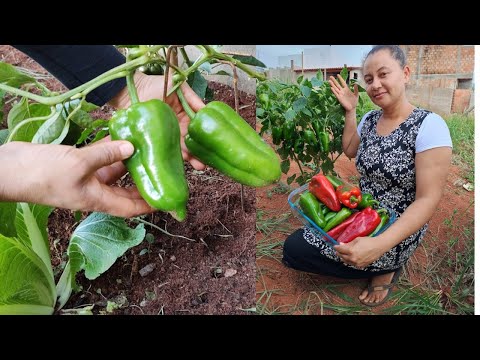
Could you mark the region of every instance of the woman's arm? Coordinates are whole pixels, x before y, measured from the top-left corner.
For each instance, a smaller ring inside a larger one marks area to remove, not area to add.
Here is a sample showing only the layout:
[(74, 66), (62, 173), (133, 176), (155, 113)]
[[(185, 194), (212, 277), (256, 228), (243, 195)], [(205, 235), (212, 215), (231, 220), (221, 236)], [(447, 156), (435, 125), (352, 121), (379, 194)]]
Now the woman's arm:
[(332, 76), (330, 76), (329, 84), (333, 93), (345, 110), (345, 125), (342, 138), (342, 143), (343, 153), (350, 158), (355, 158), (360, 142), (360, 138), (357, 132), (356, 109), (358, 102), (359, 95), (358, 90), (358, 86), (354, 84), (354, 92), (351, 91), (343, 78), (339, 75), (337, 75), (338, 81)]
[(416, 154), (415, 158), (416, 178), (416, 196), (415, 200), (395, 222), (384, 232), (376, 237), (360, 237), (347, 244), (336, 245), (335, 247), (339, 255), (345, 262), (360, 268), (363, 268), (369, 265), (402, 241), (420, 229), (423, 225), (427, 223), (433, 215), (442, 196), (446, 181), (451, 160), (452, 148), (448, 147), (438, 147)]

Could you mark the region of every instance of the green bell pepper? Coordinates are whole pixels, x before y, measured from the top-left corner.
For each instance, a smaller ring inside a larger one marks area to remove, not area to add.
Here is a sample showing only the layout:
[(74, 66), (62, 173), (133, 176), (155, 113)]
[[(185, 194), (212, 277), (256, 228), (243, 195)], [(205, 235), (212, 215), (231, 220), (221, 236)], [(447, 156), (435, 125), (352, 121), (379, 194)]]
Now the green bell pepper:
[(362, 193), (362, 197), (360, 202), (358, 203), (357, 208), (359, 209), (363, 209), (370, 206), (371, 207), (375, 207), (379, 205), (379, 201), (375, 200), (375, 199), (372, 194), (366, 193)]
[(141, 195), (149, 205), (162, 211), (169, 212), (177, 221), (183, 221), (186, 216), (186, 205), (188, 201), (189, 193), (180, 146), (180, 131), (178, 121), (172, 109), (165, 103), (157, 99), (136, 103), (128, 108), (116, 111), (109, 123), (109, 128), (112, 140), (127, 140), (133, 144), (135, 150), (132, 156), (124, 161)]
[(185, 139), (185, 143), (190, 153), (204, 163), (211, 166), (239, 183), (249, 186), (256, 187), (266, 186), (279, 180), (281, 175), (280, 161), (273, 149), (265, 142), (253, 128), (228, 105), (219, 101), (213, 101), (209, 103), (195, 114), (188, 105), (181, 91), (176, 90), (182, 105), (191, 119)]

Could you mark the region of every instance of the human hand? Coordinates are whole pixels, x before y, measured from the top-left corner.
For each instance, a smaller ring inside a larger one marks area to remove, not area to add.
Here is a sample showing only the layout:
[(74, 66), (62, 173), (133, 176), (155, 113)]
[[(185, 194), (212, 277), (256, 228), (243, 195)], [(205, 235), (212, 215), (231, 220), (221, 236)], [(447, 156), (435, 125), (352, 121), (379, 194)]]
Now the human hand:
[(331, 87), (333, 93), (344, 108), (347, 112), (351, 111), (355, 109), (358, 103), (359, 93), (357, 84), (354, 84), (354, 92), (351, 91), (349, 87), (346, 83), (344, 79), (338, 74), (337, 76), (340, 82), (340, 83), (332, 76), (330, 76), (329, 83)]
[(131, 156), (134, 150), (132, 144), (126, 141), (112, 141), (108, 138), (104, 140), (79, 149), (70, 146), (45, 144), (35, 144), (24, 142), (13, 142), (0, 146), (0, 162), (2, 166), (2, 183), (0, 189), (0, 201), (6, 201), (27, 202), (74, 210), (103, 212), (126, 218), (156, 211), (145, 202), (135, 187), (127, 188), (109, 186), (127, 172), (121, 161)]
[[(192, 156), (185, 145), (184, 138), (188, 131), (188, 127), (190, 119), (181, 104), (175, 91), (164, 100), (172, 109), (176, 115), (179, 122), (181, 137), (181, 148), (183, 160), (190, 162), (194, 169), (199, 170), (205, 169), (205, 165), (197, 159)], [(163, 101), (164, 85), (164, 76), (156, 75), (146, 75), (140, 72), (136, 72), (134, 78), (135, 84), (137, 88), (138, 96), (141, 102), (153, 99), (159, 99)], [(181, 89), (190, 107), (196, 112), (205, 106), (203, 102), (186, 82), (181, 85)], [(116, 108), (127, 108), (130, 104), (130, 98), (127, 89), (124, 89), (109, 103)], [(169, 76), (168, 86), (169, 90), (172, 86), (172, 76)]]
[(337, 256), (345, 263), (356, 267), (362, 269), (366, 267), (375, 261), (383, 255), (385, 251), (384, 251), (378, 247), (378, 239), (370, 237), (359, 237), (348, 243), (341, 243), (332, 247), (336, 250)]

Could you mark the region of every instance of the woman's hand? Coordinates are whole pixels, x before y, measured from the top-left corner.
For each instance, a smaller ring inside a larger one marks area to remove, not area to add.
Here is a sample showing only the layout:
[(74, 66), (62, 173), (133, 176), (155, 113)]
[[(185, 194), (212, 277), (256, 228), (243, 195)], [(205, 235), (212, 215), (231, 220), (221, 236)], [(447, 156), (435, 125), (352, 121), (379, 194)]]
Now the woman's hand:
[(354, 84), (354, 92), (351, 91), (343, 78), (338, 74), (337, 76), (340, 82), (340, 83), (332, 76), (330, 76), (329, 82), (332, 91), (340, 103), (344, 108), (346, 112), (349, 112), (356, 109), (358, 102), (359, 95), (358, 88), (357, 84)]
[(345, 263), (356, 267), (362, 269), (371, 264), (383, 255), (387, 251), (378, 247), (378, 239), (370, 237), (359, 237), (348, 243), (340, 243), (339, 245), (335, 245), (334, 248), (337, 252), (337, 256)]
[[(190, 120), (187, 114), (183, 108), (175, 92), (166, 98), (165, 102), (172, 108), (176, 115), (179, 122), (181, 137), (181, 146), (183, 159), (190, 162), (194, 169), (199, 170), (205, 169), (205, 165), (190, 154), (185, 144), (184, 139), (188, 131), (188, 127)], [(135, 84), (137, 88), (138, 96), (140, 101), (147, 101), (153, 99), (158, 99), (163, 100), (164, 86), (164, 76), (156, 75), (146, 75), (140, 72), (136, 72), (134, 78)], [(181, 89), (190, 107), (196, 112), (205, 106), (203, 102), (186, 82), (182, 84)], [(130, 104), (130, 99), (126, 88), (108, 103), (117, 108), (127, 108)], [(168, 88), (172, 87), (171, 76), (169, 76)]]
[(134, 150), (132, 144), (126, 141), (111, 141), (107, 139), (79, 149), (70, 146), (45, 144), (34, 144), (26, 142), (13, 142), (0, 146), (0, 162), (2, 166), (2, 181), (0, 189), (0, 201), (26, 202), (46, 205), (74, 210), (103, 212), (126, 218), (156, 211), (147, 204), (142, 198), (135, 187), (125, 188), (109, 186), (126, 173), (126, 169), (121, 161), (131, 156)]

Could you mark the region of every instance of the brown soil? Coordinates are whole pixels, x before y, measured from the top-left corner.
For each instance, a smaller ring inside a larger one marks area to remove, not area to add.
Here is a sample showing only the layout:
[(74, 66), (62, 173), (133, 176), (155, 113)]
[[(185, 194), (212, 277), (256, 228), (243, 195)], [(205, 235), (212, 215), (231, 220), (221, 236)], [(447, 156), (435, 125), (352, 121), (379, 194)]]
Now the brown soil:
[[(242, 186), (210, 168), (202, 172), (196, 171), (186, 163), (186, 171), (190, 192), (186, 222), (179, 223), (168, 215), (160, 212), (148, 216), (145, 220), (165, 229), (170, 233), (194, 239), (194, 241), (168, 236), (157, 230), (146, 226), (147, 233), (151, 233), (155, 240), (151, 245), (146, 241), (131, 249), (100, 277), (92, 281), (86, 279), (82, 273), (76, 277), (83, 290), (72, 295), (64, 308), (66, 309), (95, 304), (94, 313), (139, 314), (250, 314), (247, 310), (255, 307), (255, 189)], [(56, 209), (49, 219), (48, 229), (51, 246), (52, 263), (56, 270), (56, 281), (61, 273), (70, 236), (76, 225), (72, 211)], [(9, 46), (0, 46), (0, 60), (44, 74), (49, 74), (29, 57)], [(255, 96), (239, 92), (240, 115), (254, 127), (255, 121)], [(234, 91), (230, 86), (210, 82), (209, 86), (214, 92), (214, 99), (223, 101), (234, 107)], [(64, 91), (65, 89), (55, 78), (49, 77), (44, 82), (51, 90)], [(110, 118), (112, 109), (105, 106), (95, 112), (95, 118)], [(114, 302), (120, 307), (111, 312), (106, 312), (107, 301)], [(143, 278), (139, 271), (147, 266), (155, 269)], [(126, 183), (132, 183), (127, 177)], [(8, 105), (3, 111), (8, 112)]]
[[(273, 258), (269, 256), (257, 257), (257, 309), (264, 307), (266, 313), (317, 314), (334, 314), (334, 312), (318, 304), (330, 304), (363, 307), (357, 298), (366, 285), (367, 280), (346, 280), (301, 272), (287, 268), (281, 262), (281, 246), (277, 246), (278, 251)], [(407, 272), (400, 278), (414, 286), (429, 287), (426, 269), (443, 259), (455, 259), (455, 255), (465, 250), (465, 237), (460, 235), (464, 228), (471, 228), (473, 237), (474, 207), (474, 192), (469, 192), (463, 189), (462, 184), (468, 182), (461, 177), (461, 169), (452, 165), (443, 197), (429, 223), (429, 227), (423, 242), (407, 264)], [(257, 190), (257, 211), (264, 211), (267, 217), (278, 217), (284, 214), (292, 214), (287, 200), (289, 192), (284, 193), (273, 191), (276, 185)], [(335, 163), (335, 170), (342, 179), (354, 183), (359, 180), (354, 161), (343, 155)], [(380, 313), (394, 304), (392, 300), (380, 306), (370, 309), (364, 306), (360, 313)], [(444, 279), (449, 277), (455, 281), (454, 266), (445, 266), (445, 260), (440, 270)], [(269, 242), (283, 242), (288, 234), (276, 231), (269, 235)], [(302, 226), (299, 220), (291, 215), (283, 226), (290, 225), (291, 232)], [(297, 164), (293, 162), (287, 175), (283, 174), (281, 181), (286, 184), (287, 177), (300, 172)], [(444, 294), (442, 300), (446, 300), (451, 290), (451, 281), (447, 284), (443, 284), (440, 289)], [(331, 283), (337, 284), (336, 290), (337, 294), (320, 289), (322, 285)], [(257, 242), (264, 241), (265, 236), (257, 230)], [(449, 249), (449, 242), (453, 239), (459, 239), (458, 243)], [(299, 184), (293, 183), (291, 188), (296, 188)], [(473, 297), (467, 300), (473, 305)], [(438, 290), (438, 286), (433, 285), (433, 289)], [(340, 293), (346, 296), (342, 300)], [(446, 309), (454, 313), (455, 309)], [(257, 131), (262, 126), (257, 124)]]

